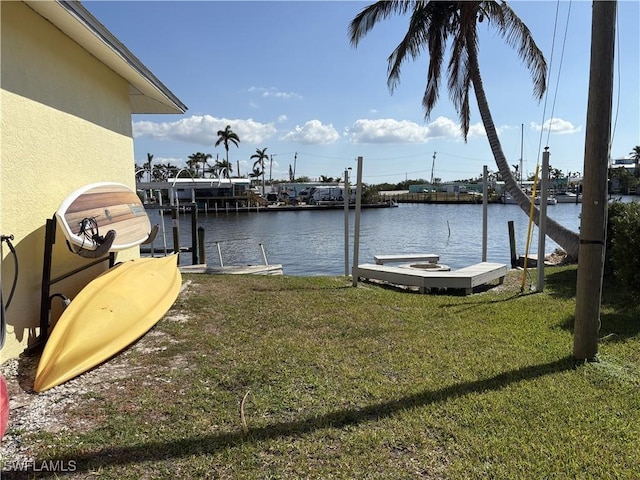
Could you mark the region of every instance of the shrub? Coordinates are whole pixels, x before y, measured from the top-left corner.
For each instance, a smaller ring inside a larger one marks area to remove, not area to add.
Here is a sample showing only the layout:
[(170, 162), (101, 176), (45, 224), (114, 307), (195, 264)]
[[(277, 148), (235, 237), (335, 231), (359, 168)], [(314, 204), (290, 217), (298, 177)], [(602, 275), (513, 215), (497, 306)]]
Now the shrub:
[(631, 287), (636, 290), (640, 290), (640, 243), (640, 203), (634, 201), (630, 203), (614, 202), (609, 205), (607, 228), (607, 251), (605, 265), (605, 277), (614, 278), (617, 282)]

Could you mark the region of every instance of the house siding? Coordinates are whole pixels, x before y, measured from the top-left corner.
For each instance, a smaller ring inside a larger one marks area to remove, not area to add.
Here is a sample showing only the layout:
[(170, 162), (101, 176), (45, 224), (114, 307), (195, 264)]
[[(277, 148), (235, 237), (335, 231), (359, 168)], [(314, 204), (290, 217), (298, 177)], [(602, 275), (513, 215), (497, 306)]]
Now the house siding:
[[(52, 217), (61, 202), (68, 194), (86, 184), (101, 181), (115, 181), (135, 187), (131, 110), (128, 82), (92, 56), (62, 32), (22, 2), (1, 2), (1, 66), (0, 91), (1, 119), (0, 142), (2, 146), (0, 166), (0, 233), (13, 235), (19, 262), (18, 284), (11, 304), (7, 310), (8, 331), (7, 342), (0, 353), (0, 361), (17, 356), (38, 333), (41, 284), (46, 220)], [(58, 230), (54, 252), (53, 277), (58, 276), (88, 262), (68, 251), (62, 233)], [(60, 292), (72, 298), (87, 282), (107, 267), (104, 263), (56, 284), (51, 293)], [(15, 273), (9, 249), (2, 245), (2, 283), (6, 301)], [(138, 248), (119, 253), (118, 261), (139, 256)], [(54, 302), (52, 322), (60, 315), (60, 306)]]

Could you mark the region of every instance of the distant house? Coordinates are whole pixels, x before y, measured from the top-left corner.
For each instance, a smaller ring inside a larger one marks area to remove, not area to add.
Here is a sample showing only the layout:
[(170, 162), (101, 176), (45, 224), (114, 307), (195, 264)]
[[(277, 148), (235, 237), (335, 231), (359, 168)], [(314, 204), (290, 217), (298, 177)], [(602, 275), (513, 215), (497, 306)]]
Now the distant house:
[(199, 209), (233, 207), (237, 206), (246, 207), (255, 202), (255, 192), (251, 190), (251, 179), (242, 178), (170, 178), (164, 181), (152, 182), (137, 182), (138, 196), (142, 196), (144, 201), (148, 202), (150, 198), (157, 198), (162, 195), (164, 206), (167, 202), (172, 206), (196, 203)]
[[(45, 228), (46, 222), (68, 194), (86, 184), (101, 181), (115, 181), (135, 187), (132, 127), (132, 114), (183, 114), (187, 107), (157, 79), (130, 51), (77, 1), (51, 1), (4, 1), (0, 3), (1, 31), (1, 91), (0, 230), (1, 235), (12, 235), (18, 261), (17, 273), (9, 247), (3, 242), (1, 278), (5, 302), (16, 274), (18, 279), (14, 296), (6, 311), (8, 330), (7, 342), (0, 353), (0, 361), (17, 356), (38, 334)], [(86, 260), (70, 253), (59, 233), (53, 256), (53, 275), (60, 275), (82, 265)], [(92, 278), (107, 267), (104, 263), (55, 284), (55, 291), (72, 297)], [(139, 256), (138, 248), (119, 253), (118, 260)], [(53, 302), (53, 321), (60, 315), (60, 302)]]
[[(631, 186), (629, 179), (633, 179), (637, 175), (640, 170), (640, 164), (636, 163), (633, 158), (627, 157), (621, 157), (623, 158), (612, 159), (610, 166), (609, 191), (619, 193), (629, 193)], [(622, 175), (621, 176), (622, 170), (626, 171), (626, 174)]]

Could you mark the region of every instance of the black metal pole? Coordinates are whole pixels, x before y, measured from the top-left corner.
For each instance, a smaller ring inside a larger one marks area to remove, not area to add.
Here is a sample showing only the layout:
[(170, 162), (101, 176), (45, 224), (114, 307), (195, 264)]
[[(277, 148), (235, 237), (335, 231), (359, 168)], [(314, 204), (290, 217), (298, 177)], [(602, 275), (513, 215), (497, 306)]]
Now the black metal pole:
[(191, 246), (192, 254), (192, 264), (197, 266), (198, 262), (198, 248), (197, 225), (197, 218), (198, 214), (197, 209), (197, 203), (193, 203), (191, 206), (191, 226), (192, 248)]

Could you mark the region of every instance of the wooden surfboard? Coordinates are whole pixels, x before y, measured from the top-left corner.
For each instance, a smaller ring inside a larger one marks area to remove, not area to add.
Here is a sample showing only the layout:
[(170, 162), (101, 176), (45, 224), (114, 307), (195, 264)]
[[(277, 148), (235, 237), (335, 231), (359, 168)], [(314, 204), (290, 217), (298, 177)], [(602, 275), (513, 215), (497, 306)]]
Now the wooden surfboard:
[(9, 413), (9, 402), (7, 386), (4, 377), (0, 374), (0, 442), (4, 435), (8, 423)]
[(151, 234), (151, 225), (143, 205), (136, 193), (127, 186), (119, 183), (102, 182), (87, 185), (77, 190), (71, 194), (62, 202), (55, 215), (64, 232), (67, 239), (73, 246), (88, 250), (95, 250), (100, 247), (101, 242), (99, 237), (103, 237), (112, 229), (116, 235), (107, 251), (117, 251), (133, 247), (145, 242)]
[(60, 316), (48, 339), (38, 364), (34, 386), (35, 391), (42, 392), (67, 381), (106, 361), (142, 336), (159, 321), (172, 305), (177, 297), (181, 286), (181, 277), (177, 264), (177, 254), (164, 257), (132, 259), (109, 269), (85, 286)]

